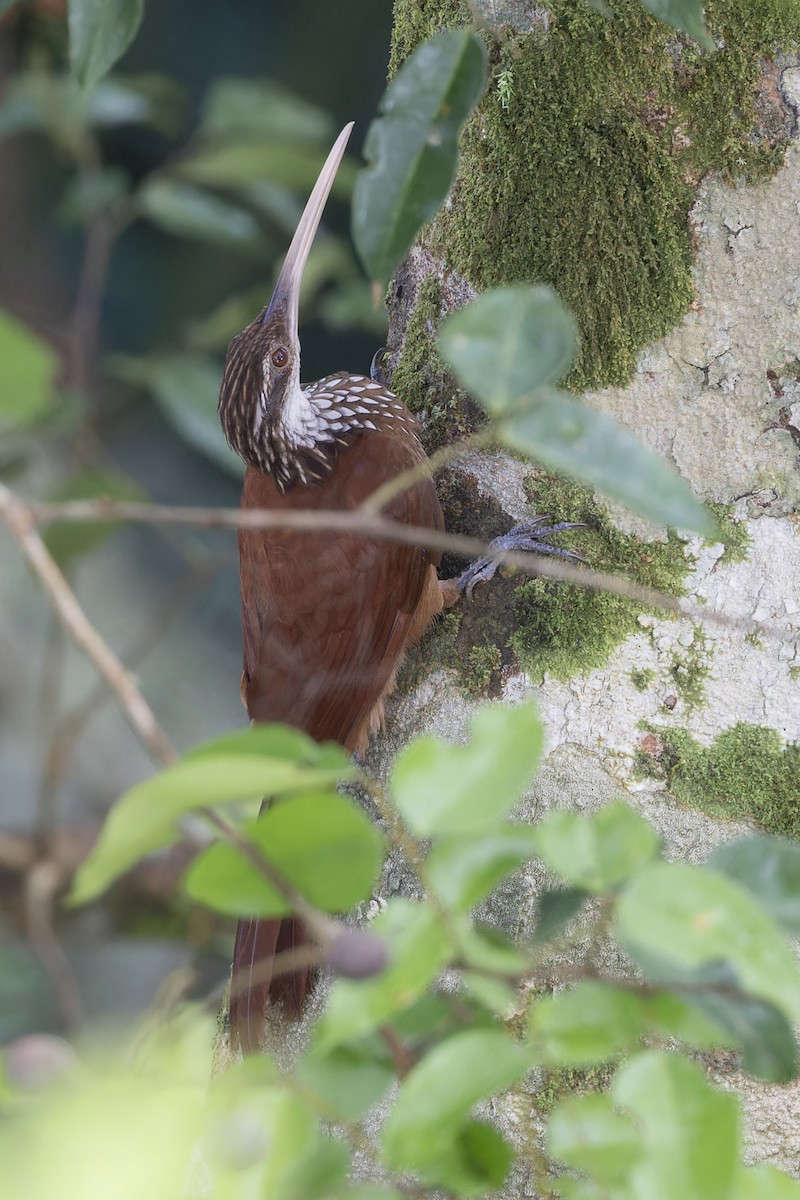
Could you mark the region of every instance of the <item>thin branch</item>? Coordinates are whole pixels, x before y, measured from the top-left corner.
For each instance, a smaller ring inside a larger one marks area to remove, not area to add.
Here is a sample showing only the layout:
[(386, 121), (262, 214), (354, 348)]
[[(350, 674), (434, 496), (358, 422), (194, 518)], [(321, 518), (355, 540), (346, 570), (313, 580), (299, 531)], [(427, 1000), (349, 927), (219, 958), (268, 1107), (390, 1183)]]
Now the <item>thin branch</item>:
[(164, 766), (176, 761), (177, 755), (140, 690), (136, 681), (89, 621), (70, 586), (49, 552), (37, 530), (30, 510), (4, 485), (0, 483), (0, 516), (41, 584), (58, 619), (79, 649), (86, 655), (107, 682), (119, 701), (123, 712), (131, 726), (152, 757)]
[(58, 866), (50, 859), (35, 863), (27, 873), (25, 881), (25, 917), (30, 942), (46, 973), (66, 1032), (73, 1033), (81, 1026), (83, 1005), (77, 982), (68, 959), (57, 938), (54, 927), (53, 914), (55, 898), (64, 881)]
[(23, 504), (4, 488), (0, 495), (0, 516), (3, 508), (3, 495), (8, 495), (29, 520), (42, 523), (58, 520), (77, 521), (118, 520), (154, 524), (170, 524), (203, 528), (280, 529), (311, 533), (329, 532), (354, 533), (402, 544), (439, 550), (467, 559), (488, 555), (501, 564), (517, 568), (533, 576), (555, 580), (620, 596), (641, 604), (645, 608), (656, 608), (700, 623), (748, 630), (776, 640), (794, 642), (796, 634), (767, 623), (715, 612), (608, 572), (600, 572), (551, 557), (511, 551), (493, 552), (488, 543), (476, 538), (406, 524), (364, 511), (295, 510), (288, 511), (170, 506), (105, 499)]

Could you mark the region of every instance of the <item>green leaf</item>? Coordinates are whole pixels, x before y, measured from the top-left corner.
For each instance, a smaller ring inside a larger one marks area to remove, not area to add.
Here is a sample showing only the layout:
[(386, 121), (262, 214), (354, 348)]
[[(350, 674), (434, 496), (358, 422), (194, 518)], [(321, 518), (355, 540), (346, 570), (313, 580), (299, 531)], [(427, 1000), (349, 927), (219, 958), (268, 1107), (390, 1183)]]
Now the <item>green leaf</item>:
[(584, 981), (569, 990), (541, 999), (532, 1006), (529, 1015), (529, 1039), (538, 1061), (546, 1065), (561, 1066), (584, 1066), (607, 1061), (636, 1045), (645, 1030), (645, 1018), (639, 998), (630, 992), (601, 982)]
[(341, 771), (299, 764), (286, 758), (222, 752), (187, 758), (130, 789), (110, 811), (93, 851), (77, 872), (70, 895), (70, 903), (78, 905), (94, 898), (145, 855), (176, 840), (180, 836), (179, 821), (186, 814), (205, 807), (331, 785), (343, 776)]
[(739, 1134), (738, 1099), (733, 1095), (717, 1091), (708, 1084), (699, 1068), (684, 1058), (652, 1050), (639, 1055), (619, 1071), (612, 1085), (612, 1098), (615, 1104), (629, 1110), (639, 1126), (642, 1151), (641, 1157), (632, 1167), (628, 1176), (631, 1195), (655, 1200), (727, 1200), (738, 1164)]
[(469, 967), (482, 971), (514, 978), (529, 970), (530, 964), (526, 956), (509, 939), (505, 934), (490, 926), (476, 926), (469, 920), (463, 918), (459, 921), (453, 923), (453, 931), (457, 936), (459, 958)]
[(389, 1168), (395, 1170), (423, 1170), (430, 1181), (443, 1182), (435, 1176), (437, 1160), (446, 1153), (457, 1131), (477, 1103), (508, 1087), (522, 1077), (532, 1064), (529, 1054), (504, 1034), (495, 1030), (473, 1030), (456, 1034), (440, 1043), (415, 1065), (401, 1084), (396, 1101), (383, 1128), (382, 1146), (383, 1159)]
[(594, 893), (603, 893), (616, 888), (659, 852), (660, 839), (650, 825), (625, 803), (617, 802), (606, 806), (590, 817), (565, 809), (554, 810), (534, 828), (537, 852), (550, 869), (577, 887)]
[(447, 1145), (442, 1147), (434, 1162), (422, 1167), (418, 1173), (423, 1183), (438, 1185), (462, 1197), (484, 1197), (500, 1188), (505, 1180), (513, 1160), (513, 1152), (498, 1130), (485, 1122), (467, 1119), (453, 1134)]
[(243, 471), (243, 463), (226, 443), (219, 422), (217, 408), (222, 369), (220, 364), (213, 359), (198, 354), (176, 353), (144, 357), (114, 356), (107, 363), (110, 372), (124, 381), (144, 388), (152, 394), (163, 414), (177, 432), (187, 443), (229, 474), (240, 477)]
[(445, 930), (438, 916), (430, 907), (395, 897), (369, 926), (369, 931), (385, 941), (390, 952), (389, 965), (380, 975), (363, 981), (338, 979), (332, 987), (326, 1011), (318, 1025), (318, 1045), (324, 1049), (360, 1038), (407, 1008), (416, 1000), (447, 963), (451, 950)]
[(537, 901), (537, 914), (534, 941), (538, 943), (556, 939), (563, 933), (567, 925), (581, 912), (590, 896), (586, 890), (579, 888), (556, 888), (546, 890), (539, 895)]
[(800, 970), (790, 948), (771, 918), (746, 891), (729, 879), (704, 867), (658, 862), (646, 865), (623, 891), (616, 907), (617, 932), (626, 949), (645, 964), (649, 954), (661, 958), (667, 970), (693, 969), (721, 961), (730, 962), (744, 990), (773, 1003), (795, 1021), (800, 1019)]
[(629, 1117), (614, 1111), (611, 1099), (606, 1094), (571, 1097), (559, 1104), (548, 1120), (547, 1137), (549, 1156), (569, 1167), (583, 1171), (599, 1181), (612, 1186), (626, 1181), (630, 1171), (640, 1154), (639, 1136)]
[[(344, 796), (331, 792), (298, 796), (270, 806), (258, 819), (241, 830), (252, 844), (315, 906), (329, 912), (344, 912), (370, 896), (379, 874), (382, 858), (382, 841), (367, 815)], [(291, 912), (290, 904), (237, 848), (225, 842), (218, 842), (197, 856), (184, 877), (183, 887), (191, 899), (223, 914), (240, 917), (249, 915), (272, 916)]]
[(687, 995), (673, 990), (646, 994), (642, 999), (648, 1031), (655, 1036), (675, 1038), (695, 1048), (704, 1049), (723, 1046), (735, 1046), (737, 1041), (728, 1034), (704, 1011), (700, 1011)]
[(547, 388), (532, 395), (529, 410), (501, 422), (497, 430), (498, 436), (508, 447), (533, 457), (547, 466), (598, 488), (656, 523), (696, 531), (710, 537), (715, 533), (715, 525), (709, 513), (693, 495), (687, 483), (668, 464), (610, 416), (578, 401), (566, 393)]
[(341, 747), (332, 742), (317, 742), (306, 734), (292, 727), (274, 723), (265, 723), (252, 726), (222, 735), (192, 748), (183, 755), (184, 762), (227, 754), (274, 758), (335, 772), (340, 780), (355, 778), (356, 773), (351, 760)]
[(730, 1200), (800, 1200), (800, 1181), (790, 1177), (770, 1164), (752, 1167), (742, 1167), (735, 1181)]
[(721, 1030), (725, 1042), (742, 1049), (742, 1068), (749, 1073), (768, 1082), (786, 1083), (797, 1075), (796, 1049), (791, 1025), (784, 1014), (772, 1004), (744, 992), (734, 971), (726, 964), (713, 964), (696, 973), (696, 983), (691, 987), (680, 988), (676, 986), (675, 991)]
[(435, 844), (424, 864), (424, 875), (427, 885), (439, 898), (443, 904), (457, 910), (467, 911), (487, 895), (502, 878), (535, 855), (534, 832), (530, 826), (504, 824), (487, 836), (480, 835), (444, 837)]
[(460, 980), (465, 993), (476, 1001), (482, 1008), (504, 1020), (509, 1019), (516, 1011), (520, 1004), (519, 994), (514, 987), (502, 980), (476, 972), (461, 969), (459, 973)]
[(237, 77), (220, 77), (213, 81), (203, 101), (199, 131), (202, 137), (225, 139), (240, 136), (296, 142), (305, 141), (317, 144), (327, 143), (330, 139), (332, 124), (330, 116), (323, 110), (309, 103), (296, 93), (269, 79), (244, 79)]
[(708, 861), (709, 866), (733, 879), (756, 897), (764, 908), (792, 935), (800, 937), (800, 845), (789, 840), (761, 835), (752, 835), (725, 844), (717, 848)]
[(97, 84), (126, 50), (136, 35), (144, 13), (144, 0), (68, 0), (68, 22), (71, 69), (80, 84), (87, 89)]
[(34, 424), (51, 408), (53, 401), (52, 386), (58, 359), (50, 346), (31, 332), (29, 328), (5, 312), (0, 311), (0, 428), (26, 427)]
[[(70, 561), (87, 553), (98, 546), (120, 527), (120, 522), (103, 521), (89, 522), (52, 522), (43, 537), (51, 554), (62, 567), (68, 565)], [(114, 500), (141, 500), (145, 498), (142, 489), (129, 477), (117, 472), (88, 468), (75, 474), (53, 493), (51, 500), (60, 501), (82, 498), (91, 499), (106, 498)]]
[(447, 745), (433, 737), (418, 737), (396, 759), (391, 782), (393, 797), (404, 819), (416, 836), (427, 837), (437, 834), (470, 834), (489, 831), (508, 814), (535, 773), (543, 743), (543, 730), (534, 709), (526, 704), (511, 709), (499, 705), (487, 705), (476, 712), (472, 718), (470, 743), (465, 747)]
[(169, 233), (196, 239), (251, 253), (258, 257), (264, 257), (269, 248), (258, 222), (251, 213), (234, 203), (196, 186), (161, 175), (148, 178), (135, 197), (140, 212), (157, 226)]
[(644, 7), (655, 17), (681, 32), (685, 32), (707, 50), (715, 50), (715, 45), (704, 23), (704, 8), (700, 0), (641, 0)]
[(447, 318), (440, 329), (439, 343), (442, 354), (454, 369), (464, 387), (477, 396), (491, 415), (503, 415), (510, 409), (518, 409), (521, 401), (542, 385), (561, 378), (568, 369), (576, 351), (577, 337), (574, 319), (550, 287), (519, 284), (490, 290)]
[[(245, 138), (241, 137), (203, 144), (189, 152), (171, 167), (173, 173), (200, 185), (235, 190), (242, 185), (250, 185), (260, 181), (277, 182), (294, 189), (310, 190), (318, 175), (323, 157), (317, 147), (302, 144), (270, 141), (260, 137)], [(349, 196), (354, 170), (344, 161), (332, 186), (332, 194), (343, 197)]]
[(394, 1078), (394, 1067), (388, 1056), (386, 1045), (376, 1036), (361, 1039), (352, 1043), (324, 1049), (314, 1047), (299, 1060), (294, 1073), (301, 1086), (321, 1099), (320, 1116), (324, 1118), (336, 1117), (346, 1121), (357, 1121), (380, 1100)]
[(422, 44), (405, 62), (389, 86), (380, 104), (381, 117), (372, 122), (365, 141), (364, 153), (369, 165), (358, 176), (353, 197), (352, 214), (353, 240), (369, 276), (386, 284), (423, 224), (433, 217), (452, 186), (457, 163), (459, 131), (485, 88), (486, 52), (482, 42), (469, 30), (449, 30)]
[(316, 1147), (309, 1152), (297, 1154), (292, 1167), (282, 1181), (277, 1200), (329, 1200), (332, 1188), (345, 1181), (352, 1164), (352, 1152), (341, 1139), (322, 1135), (317, 1138)]

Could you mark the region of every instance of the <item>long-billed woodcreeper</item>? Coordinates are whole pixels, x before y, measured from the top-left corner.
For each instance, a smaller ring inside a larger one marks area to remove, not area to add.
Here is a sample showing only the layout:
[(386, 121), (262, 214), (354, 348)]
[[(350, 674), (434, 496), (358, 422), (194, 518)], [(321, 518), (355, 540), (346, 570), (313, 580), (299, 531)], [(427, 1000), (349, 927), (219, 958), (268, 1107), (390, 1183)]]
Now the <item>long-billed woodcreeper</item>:
[[(420, 637), (444, 606), (455, 602), (477, 577), (470, 568), (455, 580), (438, 580), (439, 553), (380, 540), (359, 533), (301, 532), (277, 529), (240, 530), (239, 547), (244, 664), (241, 695), (253, 722), (286, 722), (318, 740), (334, 740), (350, 752), (361, 751), (381, 722), (384, 702), (405, 651)], [(275, 510), (354, 510), (380, 486), (426, 460), (415, 418), (381, 380), (342, 371), (305, 386), (300, 385), (299, 294), (303, 269), (352, 128), (350, 123), (337, 139), (319, 176), (296, 231), (268, 307), (229, 345), (218, 410), (227, 441), (246, 463), (242, 507)], [(299, 920), (288, 918), (240, 920), (235, 943), (230, 1005), (231, 1041), (245, 1053), (259, 1050), (268, 1004), (278, 1003), (287, 1017), (300, 1015), (312, 982), (307, 969), (272, 975), (271, 964), (276, 955), (308, 940)], [(428, 474), (389, 499), (382, 512), (393, 520), (439, 531), (445, 524), (432, 477)], [(542, 539), (570, 525), (545, 526), (541, 517), (496, 543), (497, 548), (514, 546), (569, 555), (546, 545)]]

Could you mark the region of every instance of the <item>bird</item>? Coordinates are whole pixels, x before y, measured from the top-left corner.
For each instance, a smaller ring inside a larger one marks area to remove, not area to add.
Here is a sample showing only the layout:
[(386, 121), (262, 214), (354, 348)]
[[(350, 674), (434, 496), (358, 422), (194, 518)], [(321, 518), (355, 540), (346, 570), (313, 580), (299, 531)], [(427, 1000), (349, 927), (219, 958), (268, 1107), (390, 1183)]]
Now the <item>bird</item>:
[[(334, 741), (351, 754), (361, 753), (382, 722), (384, 705), (406, 651), (421, 638), (440, 612), (495, 569), (491, 558), (447, 581), (439, 578), (440, 553), (418, 546), (397, 544), (357, 531), (240, 528), (238, 537), (243, 649), (242, 698), (251, 722), (279, 722), (295, 727), (317, 741)], [(298, 224), (269, 303), (229, 345), (220, 391), (219, 416), (227, 441), (245, 463), (241, 508), (287, 513), (303, 510), (354, 512), (380, 487), (427, 462), (418, 422), (375, 368), (368, 374), (340, 371), (305, 386), (300, 383), (299, 295), (307, 258), (354, 125), (345, 126), (329, 153)], [(239, 921), (234, 949), (229, 1008), (231, 1043), (245, 1055), (260, 1052), (269, 1006), (290, 1020), (301, 1016), (314, 985), (312, 971), (300, 966), (277, 975), (271, 966), (279, 953), (307, 944), (309, 935), (297, 917), (252, 918)], [(384, 517), (438, 533), (444, 529), (443, 514), (431, 472), (417, 469), (412, 482), (393, 493), (382, 508)], [(538, 517), (503, 544), (577, 557), (546, 544), (545, 539), (573, 523), (548, 526)]]

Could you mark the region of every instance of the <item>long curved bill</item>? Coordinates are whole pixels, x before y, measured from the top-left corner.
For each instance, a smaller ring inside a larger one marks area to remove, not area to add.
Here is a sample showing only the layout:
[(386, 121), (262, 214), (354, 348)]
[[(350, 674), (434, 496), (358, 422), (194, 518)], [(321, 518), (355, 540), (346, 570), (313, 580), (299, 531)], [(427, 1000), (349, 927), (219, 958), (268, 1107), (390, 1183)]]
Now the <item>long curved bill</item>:
[(331, 150), (315, 184), (294, 235), (271, 299), (264, 316), (265, 322), (280, 309), (286, 321), (296, 330), (298, 324), (300, 288), (305, 265), (329, 195), (355, 122), (350, 122), (342, 131)]

